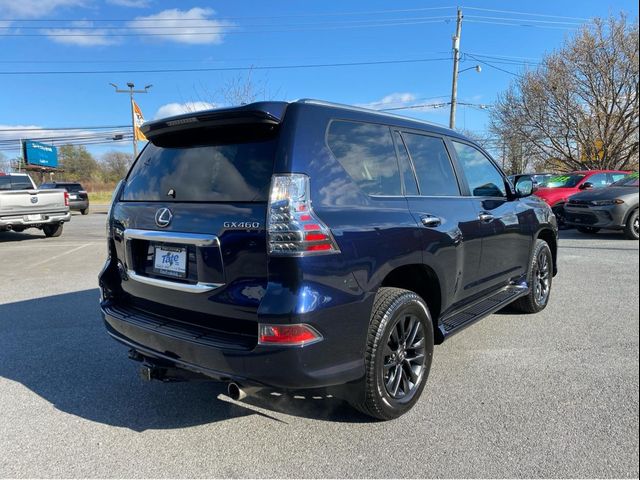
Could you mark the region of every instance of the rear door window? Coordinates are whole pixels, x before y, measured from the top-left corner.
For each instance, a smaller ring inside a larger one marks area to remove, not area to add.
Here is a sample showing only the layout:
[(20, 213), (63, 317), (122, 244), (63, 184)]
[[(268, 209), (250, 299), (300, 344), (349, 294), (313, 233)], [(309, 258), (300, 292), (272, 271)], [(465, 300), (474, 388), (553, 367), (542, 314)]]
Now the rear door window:
[(420, 196), (459, 196), (460, 192), (455, 173), (443, 139), (424, 135), (403, 132), (402, 135), (405, 141), (415, 168), (420, 190)]
[(128, 177), (121, 197), (123, 201), (203, 202), (260, 202), (267, 201), (275, 154), (276, 138), (253, 142), (207, 145), (200, 144), (185, 146), (160, 146), (149, 143), (133, 167)]
[(405, 195), (418, 195), (418, 189), (415, 176), (411, 165), (411, 161), (402, 137), (397, 130), (394, 134), (394, 138), (396, 142), (398, 154), (398, 158), (401, 174), (403, 178), (404, 190)]
[(401, 185), (399, 168), (394, 145), (389, 127), (383, 125), (345, 121), (333, 121), (330, 126), (327, 137), (328, 146), (334, 155), (355, 183), (368, 195), (376, 195), (397, 196), (401, 195)]

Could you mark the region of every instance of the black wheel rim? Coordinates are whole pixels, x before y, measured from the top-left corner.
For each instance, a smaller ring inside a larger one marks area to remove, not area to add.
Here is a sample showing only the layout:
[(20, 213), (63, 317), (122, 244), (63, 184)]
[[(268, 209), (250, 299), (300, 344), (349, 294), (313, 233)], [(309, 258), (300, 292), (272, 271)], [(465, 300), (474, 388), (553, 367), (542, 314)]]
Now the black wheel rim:
[(551, 272), (551, 264), (548, 253), (544, 251), (539, 252), (534, 273), (533, 284), (534, 282), (534, 294), (535, 300), (538, 305), (545, 305), (548, 299), (550, 290)]
[(415, 314), (407, 313), (399, 317), (389, 332), (384, 350), (383, 361), (383, 379), (386, 390), (391, 398), (398, 400), (410, 397), (420, 383), (423, 375), (425, 364), (425, 339), (424, 328), (419, 318)]

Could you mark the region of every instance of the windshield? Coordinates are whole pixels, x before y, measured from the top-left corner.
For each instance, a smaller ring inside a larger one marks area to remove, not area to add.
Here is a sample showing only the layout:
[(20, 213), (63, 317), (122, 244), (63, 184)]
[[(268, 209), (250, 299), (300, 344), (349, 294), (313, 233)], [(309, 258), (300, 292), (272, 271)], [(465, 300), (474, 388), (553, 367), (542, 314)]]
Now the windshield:
[(566, 174), (568, 175), (555, 176), (548, 179), (543, 182), (541, 186), (545, 188), (572, 188), (577, 186), (577, 184), (586, 176), (583, 174)]
[(639, 173), (635, 172), (612, 184), (611, 186), (620, 186), (633, 187), (638, 188), (639, 186)]

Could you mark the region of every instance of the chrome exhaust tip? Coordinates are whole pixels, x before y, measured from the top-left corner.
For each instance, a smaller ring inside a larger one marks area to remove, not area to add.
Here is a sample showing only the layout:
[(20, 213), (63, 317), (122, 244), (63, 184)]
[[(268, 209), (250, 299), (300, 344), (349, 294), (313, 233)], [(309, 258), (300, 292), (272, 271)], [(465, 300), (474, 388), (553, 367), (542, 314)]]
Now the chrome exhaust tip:
[(247, 394), (238, 384), (232, 382), (228, 384), (227, 393), (229, 397), (230, 398), (235, 401), (238, 401), (243, 399), (246, 398)]

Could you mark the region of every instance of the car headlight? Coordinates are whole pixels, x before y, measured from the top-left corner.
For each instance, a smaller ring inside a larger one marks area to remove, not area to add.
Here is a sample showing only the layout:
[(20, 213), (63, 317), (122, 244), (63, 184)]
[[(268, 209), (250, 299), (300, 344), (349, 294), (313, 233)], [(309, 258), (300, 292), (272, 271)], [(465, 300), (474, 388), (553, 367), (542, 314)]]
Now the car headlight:
[(610, 200), (599, 200), (593, 201), (590, 203), (594, 206), (602, 206), (617, 205), (622, 204), (625, 202), (623, 200), (619, 199), (612, 199)]

